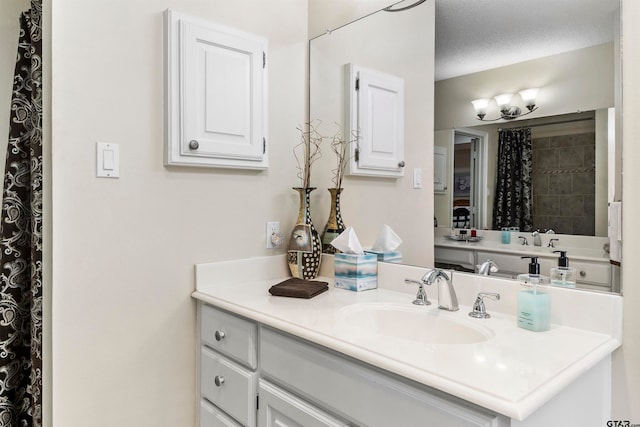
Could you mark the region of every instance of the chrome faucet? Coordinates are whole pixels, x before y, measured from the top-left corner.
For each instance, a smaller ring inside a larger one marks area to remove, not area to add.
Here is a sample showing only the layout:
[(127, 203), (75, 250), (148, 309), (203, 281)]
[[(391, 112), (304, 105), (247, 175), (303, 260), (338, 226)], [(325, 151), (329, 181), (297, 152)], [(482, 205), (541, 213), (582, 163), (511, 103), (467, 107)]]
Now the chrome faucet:
[(483, 275), (487, 275), (489, 277), (490, 273), (494, 273), (498, 271), (498, 266), (493, 260), (489, 259), (488, 259), (479, 266), (478, 270), (478, 274)]
[(459, 308), (456, 294), (449, 276), (442, 270), (438, 269), (434, 269), (425, 274), (421, 280), (425, 284), (430, 285), (436, 282), (438, 283), (438, 298), (439, 308), (450, 311), (457, 311)]
[(526, 237), (524, 236), (518, 236), (519, 239), (522, 239), (522, 245), (528, 245), (528, 242)]
[(551, 238), (553, 239), (550, 239), (548, 244), (547, 247), (551, 248), (555, 248), (554, 242), (556, 242), (560, 240), (556, 238)]
[(438, 283), (438, 298), (439, 308), (450, 311), (457, 311), (459, 308), (456, 294), (451, 282), (450, 278), (443, 270), (437, 269), (432, 269), (423, 276), (420, 281), (406, 278), (403, 282), (409, 284), (409, 283), (418, 284), (418, 291), (413, 304), (418, 305), (430, 305), (423, 285), (431, 285), (436, 282)]
[(534, 231), (533, 230), (532, 234), (534, 242), (534, 246), (541, 246), (541, 241), (540, 234), (538, 230)]
[(418, 285), (418, 289), (417, 294), (415, 299), (412, 303), (415, 305), (429, 305), (432, 303), (427, 299), (427, 295), (424, 289), (424, 282), (406, 278), (405, 277), (404, 283), (408, 284), (412, 283)]
[(486, 311), (484, 303), (484, 297), (488, 297), (494, 300), (499, 300), (501, 295), (497, 293), (487, 292), (479, 292), (476, 300), (473, 306), (473, 311), (468, 313), (469, 316), (475, 318), (486, 319), (492, 317)]

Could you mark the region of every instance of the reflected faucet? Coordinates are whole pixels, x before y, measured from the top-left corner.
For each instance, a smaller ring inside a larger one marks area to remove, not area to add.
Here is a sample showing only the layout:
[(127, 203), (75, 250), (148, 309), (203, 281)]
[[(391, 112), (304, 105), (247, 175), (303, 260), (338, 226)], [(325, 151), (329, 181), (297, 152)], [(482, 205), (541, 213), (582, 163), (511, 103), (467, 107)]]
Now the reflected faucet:
[(457, 311), (459, 308), (456, 294), (449, 276), (442, 270), (438, 269), (433, 269), (424, 275), (421, 281), (427, 285), (430, 285), (436, 282), (438, 283), (438, 298), (439, 308), (450, 311)]
[(534, 242), (534, 246), (541, 246), (541, 241), (540, 234), (538, 230), (534, 231), (533, 230), (532, 234)]
[(487, 275), (489, 277), (490, 273), (494, 273), (498, 271), (499, 269), (498, 265), (492, 260), (488, 259), (479, 266), (478, 270), (478, 274), (483, 275)]

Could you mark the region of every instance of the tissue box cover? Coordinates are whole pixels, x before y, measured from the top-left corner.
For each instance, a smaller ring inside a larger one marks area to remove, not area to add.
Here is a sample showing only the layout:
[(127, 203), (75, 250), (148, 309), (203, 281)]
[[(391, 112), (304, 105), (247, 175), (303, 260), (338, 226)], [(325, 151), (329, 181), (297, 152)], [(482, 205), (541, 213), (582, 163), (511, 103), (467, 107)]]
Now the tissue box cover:
[(398, 251), (364, 251), (367, 253), (376, 254), (378, 261), (385, 262), (398, 263), (402, 263), (402, 254)]
[(377, 263), (378, 259), (376, 254), (370, 254), (358, 255), (354, 254), (336, 253), (334, 259), (335, 275), (334, 273), (335, 287), (355, 291), (362, 291), (377, 288)]

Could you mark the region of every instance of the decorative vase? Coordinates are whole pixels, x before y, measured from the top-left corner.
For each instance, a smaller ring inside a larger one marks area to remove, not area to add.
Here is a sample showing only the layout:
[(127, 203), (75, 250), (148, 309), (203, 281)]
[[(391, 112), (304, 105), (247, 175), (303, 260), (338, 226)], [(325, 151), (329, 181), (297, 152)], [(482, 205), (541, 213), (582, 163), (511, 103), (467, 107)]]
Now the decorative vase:
[(341, 188), (332, 188), (328, 189), (331, 195), (331, 207), (329, 217), (321, 237), (322, 245), (322, 253), (334, 254), (337, 252), (336, 248), (331, 245), (331, 241), (332, 241), (345, 230), (345, 226), (341, 216), (340, 203), (340, 195), (343, 189)]
[(313, 224), (310, 213), (310, 193), (316, 188), (309, 187), (305, 188), (293, 188), (299, 193), (300, 199), (298, 218), (290, 237), (287, 254), (288, 263), (292, 276), (298, 278), (308, 280), (313, 279), (317, 277), (320, 265), (322, 244), (319, 236)]

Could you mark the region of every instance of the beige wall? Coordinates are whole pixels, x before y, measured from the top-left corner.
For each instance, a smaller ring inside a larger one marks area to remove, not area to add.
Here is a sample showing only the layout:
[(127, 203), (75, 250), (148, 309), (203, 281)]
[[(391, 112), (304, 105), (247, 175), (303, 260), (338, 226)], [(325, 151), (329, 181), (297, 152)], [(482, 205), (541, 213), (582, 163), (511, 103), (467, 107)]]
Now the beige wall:
[(624, 295), (624, 320), (622, 348), (615, 353), (613, 369), (614, 375), (612, 402), (613, 419), (629, 420), (633, 423), (640, 423), (640, 358), (640, 288), (637, 284), (637, 272), (635, 266), (640, 265), (640, 248), (635, 242), (635, 233), (637, 226), (637, 214), (640, 210), (640, 194), (636, 189), (640, 180), (640, 169), (638, 163), (640, 156), (640, 146), (634, 142), (636, 135), (640, 134), (640, 123), (637, 119), (640, 115), (640, 42), (640, 28), (637, 24), (640, 19), (640, 3), (635, 0), (622, 0), (623, 86), (623, 190), (624, 194), (623, 211), (623, 262), (622, 282)]
[[(297, 216), (298, 201), (291, 187), (296, 184), (291, 145), (299, 138), (295, 127), (305, 121), (306, 91), (307, 3), (294, 0), (175, 0), (153, 1), (105, 0), (55, 0), (52, 17), (53, 57), (53, 282), (52, 311), (53, 345), (53, 426), (192, 426), (195, 418), (195, 307), (190, 295), (194, 288), (194, 263), (275, 254), (265, 248), (265, 221), (279, 220), (284, 231), (291, 228)], [(163, 167), (163, 10), (170, 8), (269, 38), (269, 139), (271, 143), (271, 168), (261, 172)], [(118, 180), (95, 178), (95, 141), (120, 143), (121, 176)]]

